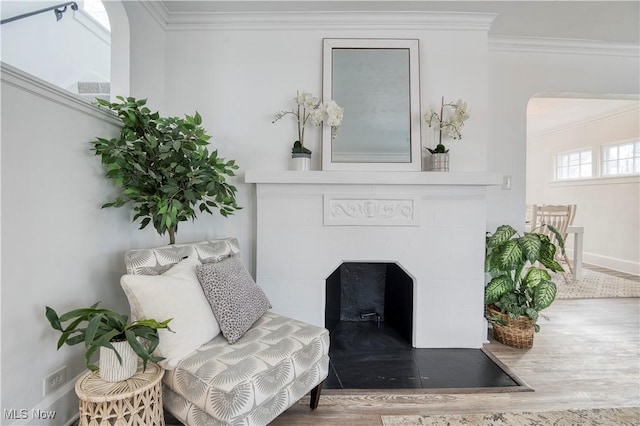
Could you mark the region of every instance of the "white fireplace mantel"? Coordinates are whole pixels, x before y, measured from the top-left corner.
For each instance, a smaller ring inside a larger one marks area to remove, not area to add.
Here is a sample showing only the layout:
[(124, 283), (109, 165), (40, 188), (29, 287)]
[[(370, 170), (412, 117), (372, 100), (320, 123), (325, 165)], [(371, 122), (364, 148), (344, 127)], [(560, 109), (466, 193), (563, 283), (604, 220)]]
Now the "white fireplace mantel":
[(245, 172), (245, 182), (256, 184), (257, 240), (256, 280), (266, 293), (277, 313), (321, 326), (325, 325), (326, 278), (343, 262), (375, 262), (396, 263), (413, 278), (413, 346), (426, 348), (449, 347), (480, 348), (487, 337), (484, 316), (484, 249), (486, 230), (486, 187), (502, 185), (502, 175), (485, 172), (394, 172), (342, 171), (271, 171), (255, 170)]
[(497, 173), (481, 172), (394, 172), (342, 171), (282, 171), (253, 170), (245, 172), (245, 182), (250, 183), (273, 184), (326, 184), (333, 185), (338, 184), (342, 185), (355, 184), (404, 185), (452, 185), (475, 186), (496, 186), (502, 184), (502, 175)]

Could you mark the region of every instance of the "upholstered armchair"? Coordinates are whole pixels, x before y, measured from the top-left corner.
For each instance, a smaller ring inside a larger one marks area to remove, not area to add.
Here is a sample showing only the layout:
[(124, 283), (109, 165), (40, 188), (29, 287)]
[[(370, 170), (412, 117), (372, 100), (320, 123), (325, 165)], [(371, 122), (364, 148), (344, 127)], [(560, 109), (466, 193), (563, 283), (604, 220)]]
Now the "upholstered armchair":
[(127, 273), (120, 281), (131, 306), (132, 318), (174, 318), (170, 324), (174, 333), (162, 329), (158, 353), (166, 359), (159, 364), (166, 370), (163, 380), (164, 408), (186, 425), (265, 425), (311, 391), (311, 409), (317, 408), (322, 384), (328, 373), (329, 334), (326, 329), (281, 316), (273, 312), (266, 296), (253, 280), (241, 263), (237, 239), (229, 238), (130, 251), (125, 254)]

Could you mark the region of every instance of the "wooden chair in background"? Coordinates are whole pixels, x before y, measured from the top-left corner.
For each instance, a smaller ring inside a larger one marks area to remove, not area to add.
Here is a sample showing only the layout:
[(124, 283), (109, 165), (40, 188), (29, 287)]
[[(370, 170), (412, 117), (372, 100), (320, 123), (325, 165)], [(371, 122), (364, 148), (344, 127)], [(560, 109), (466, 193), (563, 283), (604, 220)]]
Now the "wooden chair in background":
[[(548, 236), (553, 243), (557, 245), (557, 240), (555, 234), (545, 226), (540, 225), (551, 225), (559, 232), (566, 244), (568, 233), (568, 227), (572, 224), (575, 217), (577, 207), (575, 204), (563, 205), (534, 205), (531, 206), (531, 228), (540, 233)], [(570, 272), (573, 274), (573, 269), (567, 255), (558, 247), (556, 255), (562, 258), (567, 264)]]

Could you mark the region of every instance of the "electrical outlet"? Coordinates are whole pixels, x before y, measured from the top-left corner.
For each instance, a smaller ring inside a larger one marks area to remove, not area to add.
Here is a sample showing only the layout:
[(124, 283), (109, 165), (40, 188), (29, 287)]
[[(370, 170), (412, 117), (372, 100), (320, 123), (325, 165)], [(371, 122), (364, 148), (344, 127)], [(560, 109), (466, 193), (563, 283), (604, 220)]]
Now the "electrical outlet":
[(68, 367), (64, 366), (44, 378), (43, 383), (43, 397), (54, 391), (63, 385), (67, 380), (67, 368)]

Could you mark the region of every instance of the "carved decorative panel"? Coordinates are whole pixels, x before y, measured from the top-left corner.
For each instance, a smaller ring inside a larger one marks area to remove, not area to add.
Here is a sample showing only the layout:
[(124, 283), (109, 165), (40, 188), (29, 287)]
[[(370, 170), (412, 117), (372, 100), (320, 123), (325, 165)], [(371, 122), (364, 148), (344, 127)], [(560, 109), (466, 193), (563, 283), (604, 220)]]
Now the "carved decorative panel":
[(324, 194), (324, 226), (341, 225), (370, 226), (419, 226), (419, 197), (415, 195), (377, 195), (373, 198), (361, 195), (339, 194)]

